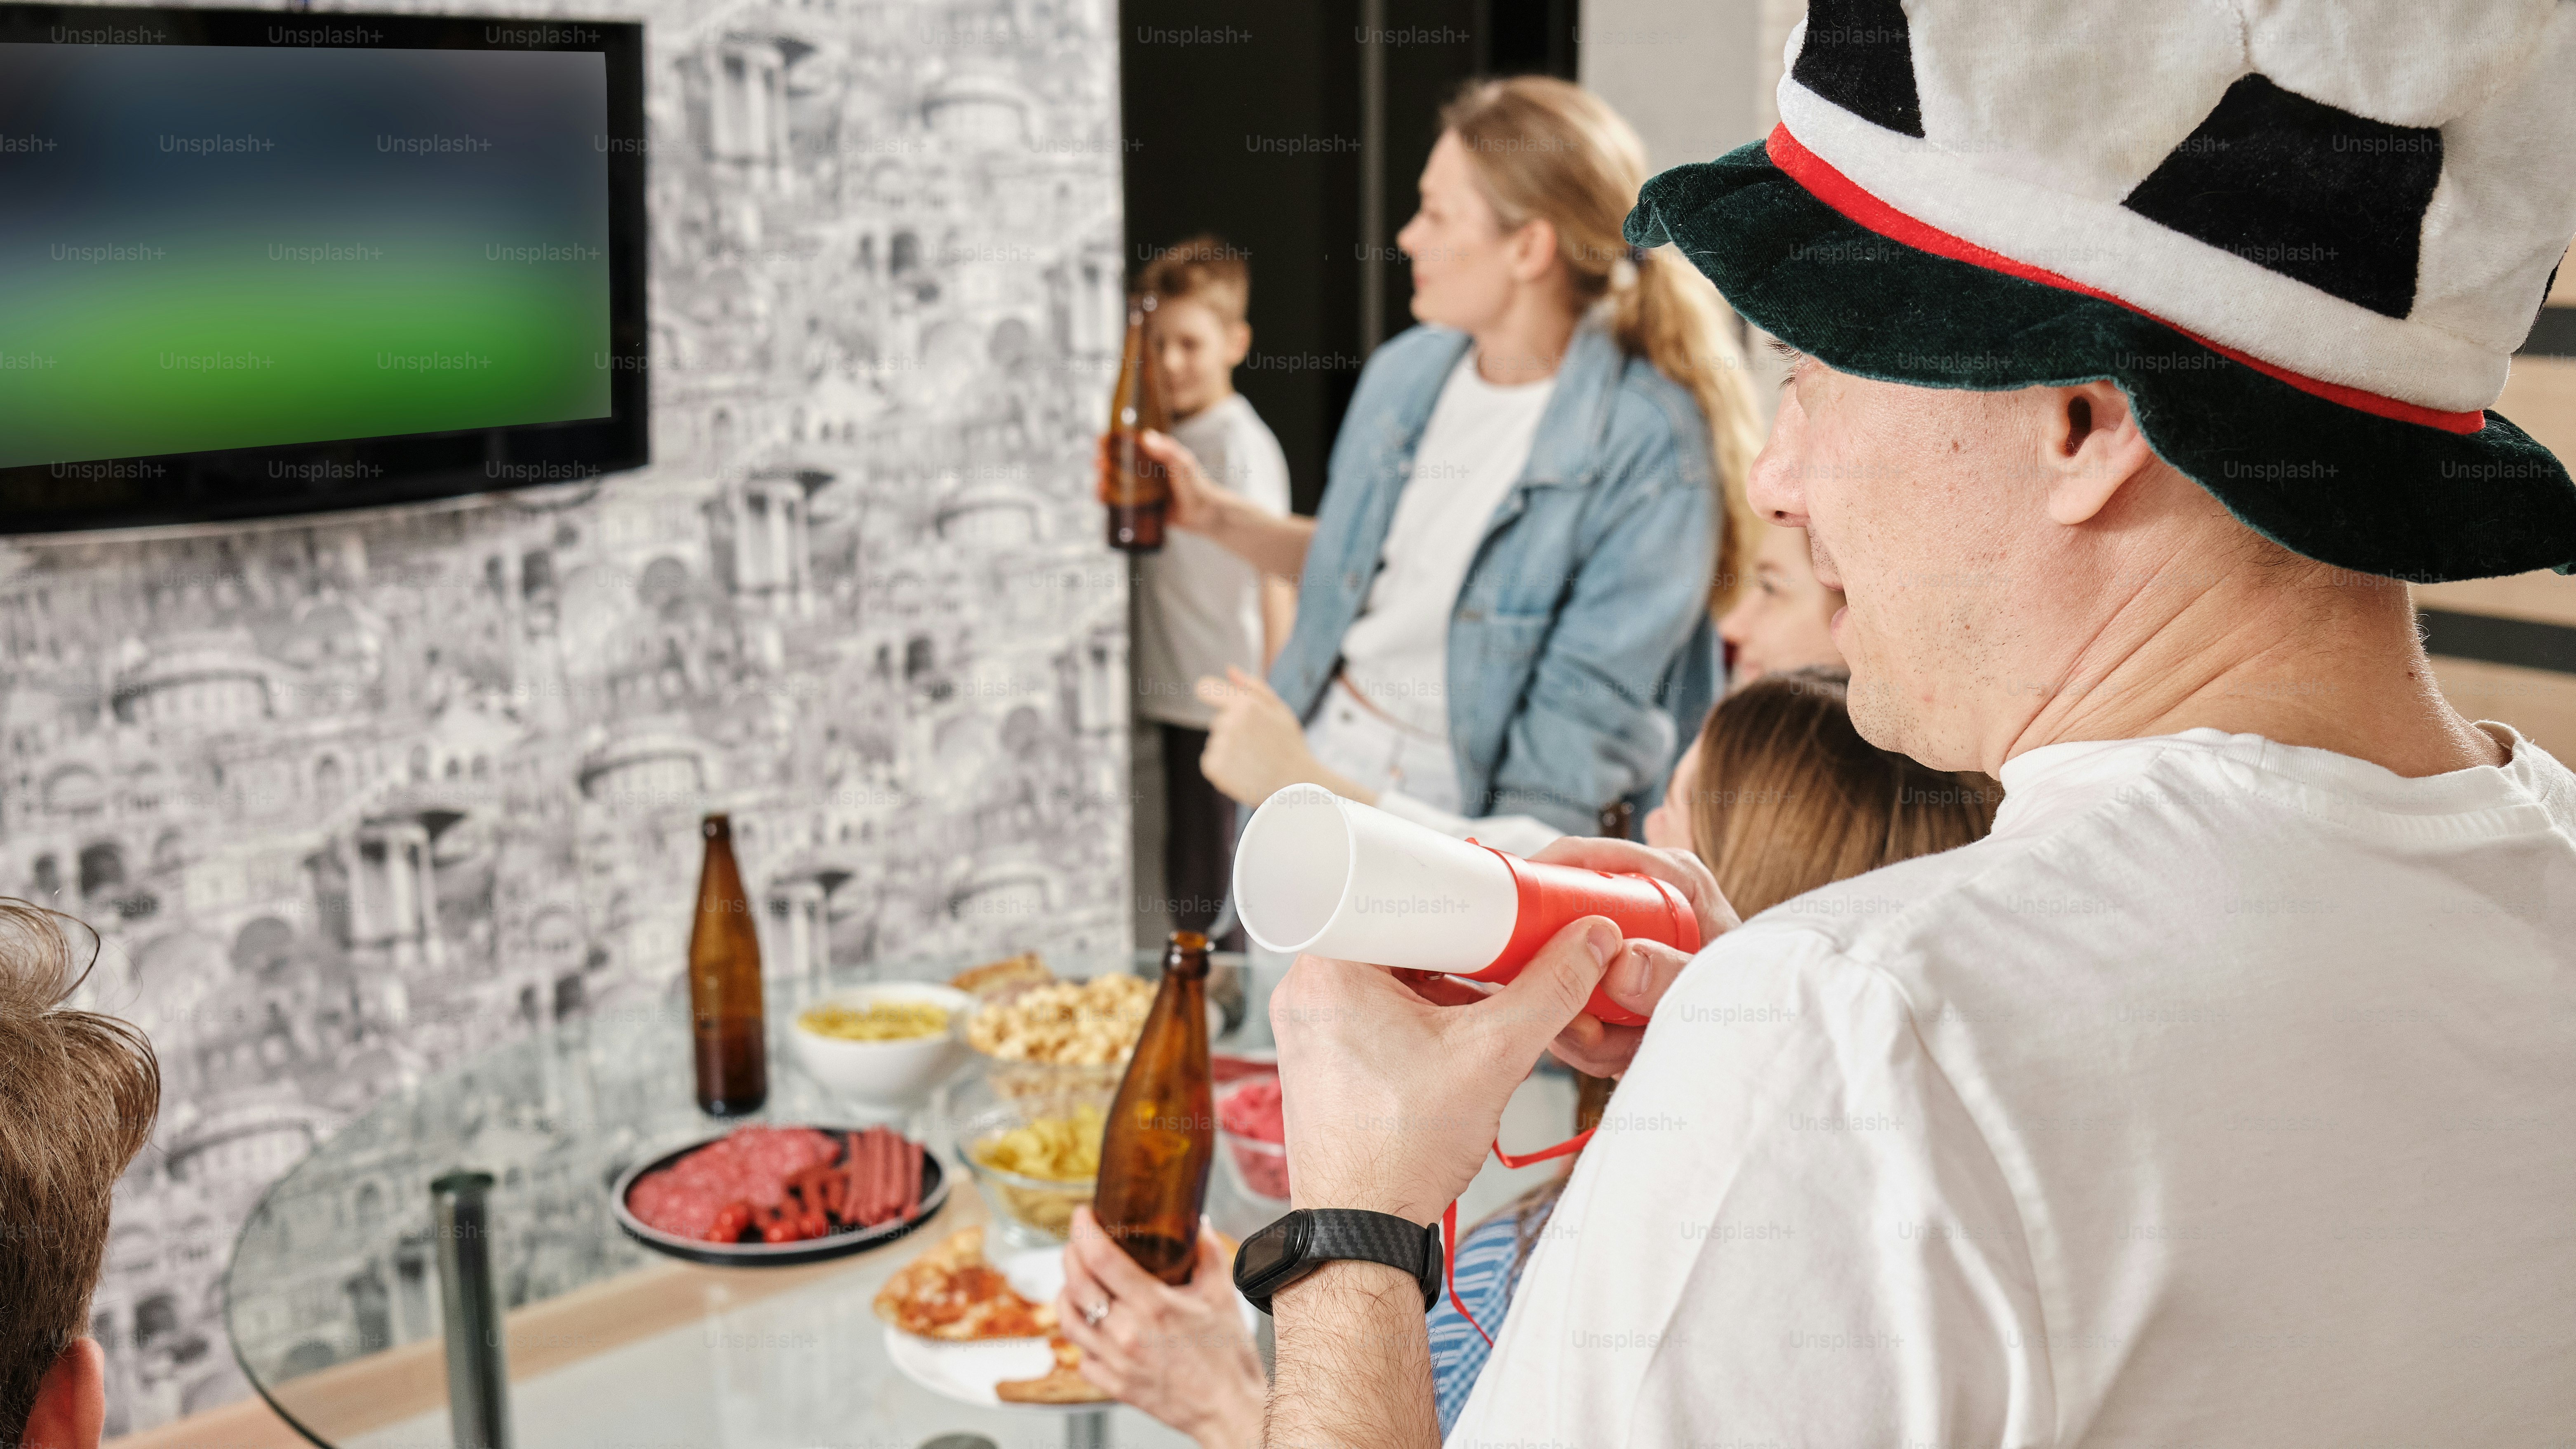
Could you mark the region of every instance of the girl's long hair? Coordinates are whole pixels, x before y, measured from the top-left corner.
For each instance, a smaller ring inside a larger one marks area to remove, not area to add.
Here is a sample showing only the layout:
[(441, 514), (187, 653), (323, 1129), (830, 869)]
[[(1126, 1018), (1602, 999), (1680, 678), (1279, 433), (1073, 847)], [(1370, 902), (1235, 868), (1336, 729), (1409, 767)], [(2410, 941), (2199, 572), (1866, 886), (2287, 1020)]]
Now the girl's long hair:
[[(1765, 675), (1725, 696), (1709, 714), (1698, 739), (1695, 777), (1682, 804), (1698, 854), (1739, 916), (1746, 919), (1794, 897), (1885, 865), (1970, 844), (1988, 834), (2003, 793), (2000, 784), (1979, 772), (1940, 772), (1862, 739), (1850, 718), (1847, 674), (1837, 669), (1809, 668)], [(1517, 1255), (1526, 1258), (1566, 1181), (1560, 1174), (1505, 1210), (1518, 1212)], [(1606, 1081), (1579, 1076), (1576, 1131), (1596, 1125), (1610, 1096)]]
[(1691, 391), (1708, 426), (1722, 521), (1710, 598), (1711, 612), (1723, 612), (1742, 581), (1753, 541), (1752, 516), (1745, 499), (1746, 473), (1761, 444), (1759, 413), (1732, 317), (1711, 283), (1669, 246), (1633, 255), (1621, 228), (1648, 174), (1643, 145), (1631, 127), (1597, 95), (1550, 77), (1518, 76), (1469, 83), (1440, 112), (1442, 128), (1458, 135), (1486, 197), (1507, 230), (1543, 218), (1555, 229), (1558, 250), (1580, 304), (1611, 299), (1610, 331), (1625, 354), (1644, 357), (1664, 376)]

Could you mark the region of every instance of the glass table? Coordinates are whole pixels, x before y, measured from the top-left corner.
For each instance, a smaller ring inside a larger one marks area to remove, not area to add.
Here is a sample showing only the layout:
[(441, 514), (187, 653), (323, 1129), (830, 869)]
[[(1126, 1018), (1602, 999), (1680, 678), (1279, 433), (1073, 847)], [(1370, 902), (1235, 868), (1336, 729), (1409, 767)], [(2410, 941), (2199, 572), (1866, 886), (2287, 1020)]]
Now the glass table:
[[(890, 1363), (871, 1299), (893, 1271), (953, 1229), (987, 1220), (971, 1177), (956, 1164), (946, 1088), (893, 1123), (937, 1152), (954, 1185), (945, 1208), (925, 1226), (884, 1246), (832, 1262), (794, 1268), (709, 1268), (673, 1261), (626, 1238), (609, 1215), (608, 1188), (627, 1166), (724, 1130), (694, 1106), (685, 1002), (676, 998), (646, 1010), (606, 1010), (480, 1054), (376, 1103), (272, 1185), (244, 1225), (223, 1279), (226, 1321), (236, 1358), (265, 1401), (310, 1440), (329, 1449), (451, 1449), (430, 1181), (460, 1167), (494, 1175), (489, 1208), (515, 1443), (523, 1449), (909, 1449), (946, 1434), (981, 1435), (1004, 1449), (1103, 1444), (1182, 1446), (1190, 1441), (1129, 1407), (1077, 1412), (967, 1406), (915, 1385)], [(769, 982), (770, 1096), (758, 1120), (856, 1126), (884, 1119), (836, 1096), (803, 1072), (784, 1033), (798, 1008), (824, 991), (871, 980), (944, 980), (968, 962), (916, 962), (806, 983)], [(1514, 1144), (1556, 1141), (1569, 1125), (1574, 1092), (1564, 1074), (1538, 1072), (1505, 1110), (1503, 1137)], [(1266, 987), (1286, 963), (1259, 956), (1210, 993), (1244, 1024), (1218, 1040), (1219, 1049), (1267, 1045)], [(1554, 1171), (1551, 1163), (1511, 1172), (1490, 1161), (1460, 1202), (1461, 1222), (1472, 1222)], [(1238, 1193), (1222, 1163), (1212, 1175), (1207, 1212), (1220, 1230), (1239, 1237), (1269, 1221), (1271, 1210)], [(1122, 966), (1155, 976), (1155, 955), (1049, 962), (1069, 976)]]
[[(263, 1398), (314, 1443), (340, 1449), (449, 1449), (449, 1419), (429, 1181), (458, 1167), (489, 1171), (495, 1283), (503, 1305), (513, 1440), (549, 1449), (905, 1449), (947, 1433), (980, 1434), (1003, 1446), (1116, 1441), (1132, 1445), (1187, 1445), (1187, 1439), (1127, 1407), (1085, 1413), (970, 1407), (917, 1386), (891, 1366), (870, 1300), (893, 1271), (950, 1231), (986, 1218), (970, 1177), (956, 1167), (943, 1090), (894, 1123), (938, 1152), (954, 1183), (947, 1206), (924, 1227), (890, 1244), (828, 1263), (781, 1269), (708, 1268), (674, 1261), (627, 1239), (609, 1215), (608, 1187), (627, 1166), (724, 1130), (694, 1106), (684, 1001), (644, 1010), (602, 1013), (499, 1047), (379, 1101), (272, 1186), (245, 1223), (224, 1278), (227, 1327), (238, 1361)], [(928, 963), (807, 984), (770, 982), (770, 1095), (757, 1120), (853, 1126), (884, 1118), (836, 1097), (801, 1070), (784, 1030), (800, 1005), (824, 990), (866, 979), (943, 979), (962, 963)], [(1220, 1173), (1212, 1184), (1211, 1216), (1240, 1219)], [(1128, 962), (1051, 962), (1068, 975)]]

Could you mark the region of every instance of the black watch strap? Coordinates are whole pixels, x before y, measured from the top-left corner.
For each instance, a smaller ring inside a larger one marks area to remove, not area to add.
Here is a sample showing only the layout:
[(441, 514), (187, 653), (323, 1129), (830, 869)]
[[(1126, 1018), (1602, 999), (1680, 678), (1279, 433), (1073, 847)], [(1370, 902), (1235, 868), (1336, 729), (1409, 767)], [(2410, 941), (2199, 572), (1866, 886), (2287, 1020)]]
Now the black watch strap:
[(1348, 1260), (1377, 1262), (1396, 1268), (1415, 1278), (1423, 1292), (1426, 1313), (1440, 1296), (1445, 1258), (1439, 1225), (1421, 1225), (1395, 1215), (1357, 1209), (1308, 1209), (1296, 1211), (1259, 1231), (1255, 1236), (1292, 1233), (1300, 1240), (1294, 1259), (1261, 1276), (1261, 1281), (1246, 1281), (1242, 1255), (1238, 1254), (1237, 1286), (1256, 1307), (1268, 1314), (1274, 1293), (1330, 1262)]

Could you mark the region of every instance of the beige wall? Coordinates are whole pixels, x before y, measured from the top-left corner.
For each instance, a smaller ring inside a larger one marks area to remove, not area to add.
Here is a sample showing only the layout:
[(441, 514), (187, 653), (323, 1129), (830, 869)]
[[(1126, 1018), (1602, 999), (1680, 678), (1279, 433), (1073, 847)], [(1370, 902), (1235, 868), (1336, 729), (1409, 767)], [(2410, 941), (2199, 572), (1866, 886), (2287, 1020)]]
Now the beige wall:
[(1779, 0), (1586, 0), (1578, 49), (1580, 82), (1603, 96), (1633, 124), (1646, 143), (1650, 166), (1656, 170), (1711, 158), (1764, 134), (1771, 105), (1766, 76), (1775, 81), (1780, 64), (1775, 44), (1766, 64), (1761, 48), (1763, 9)]

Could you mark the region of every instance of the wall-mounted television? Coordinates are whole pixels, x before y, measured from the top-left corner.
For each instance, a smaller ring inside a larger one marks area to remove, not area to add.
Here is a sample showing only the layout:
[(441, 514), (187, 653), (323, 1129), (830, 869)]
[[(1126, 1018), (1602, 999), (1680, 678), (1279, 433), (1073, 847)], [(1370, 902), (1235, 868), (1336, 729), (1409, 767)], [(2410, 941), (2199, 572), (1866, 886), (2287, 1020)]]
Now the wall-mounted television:
[(648, 459), (642, 26), (582, 20), (0, 4), (0, 534), (230, 519), (351, 508), (580, 479), (639, 466)]

